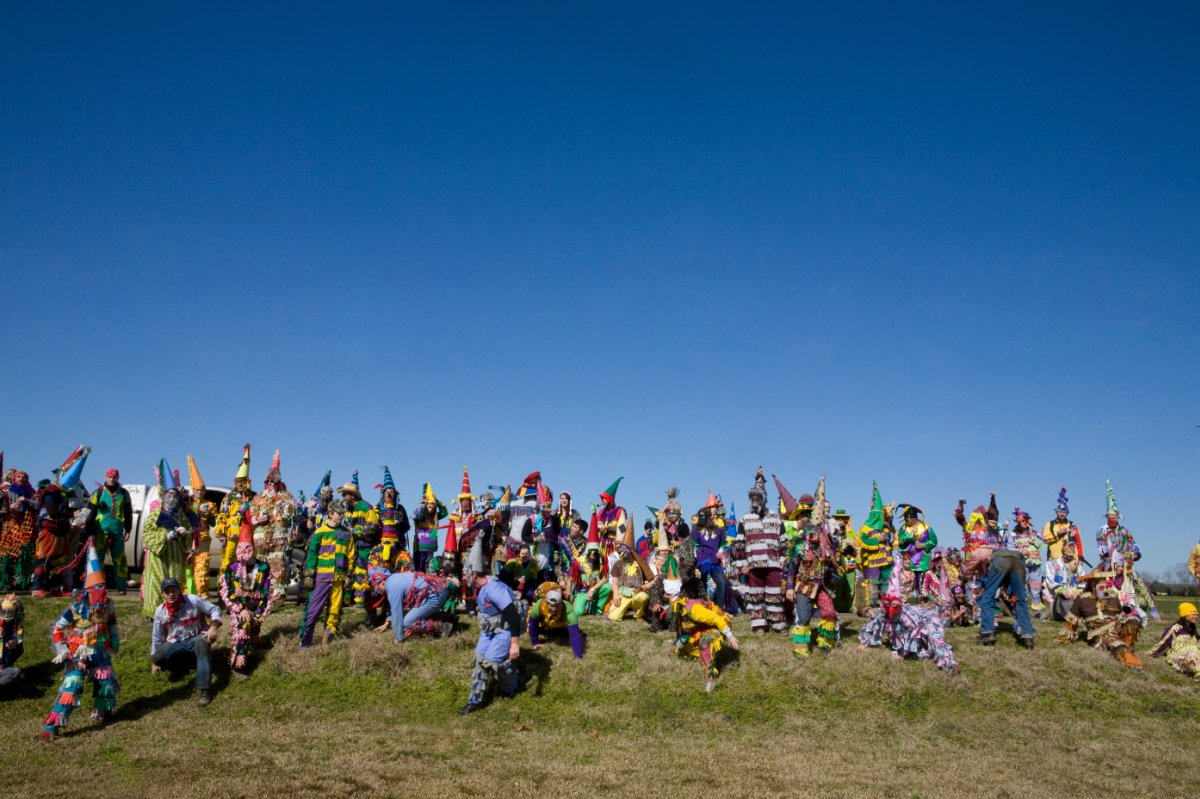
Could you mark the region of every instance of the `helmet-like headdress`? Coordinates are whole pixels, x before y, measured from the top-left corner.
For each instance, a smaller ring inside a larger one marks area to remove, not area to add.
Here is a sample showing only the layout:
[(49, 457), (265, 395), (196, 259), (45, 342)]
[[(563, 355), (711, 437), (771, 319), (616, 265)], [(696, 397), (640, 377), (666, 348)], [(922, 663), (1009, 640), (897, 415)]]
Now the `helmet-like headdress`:
[(1056, 505), (1056, 512), (1069, 513), (1069, 510), (1067, 502), (1067, 495), (1065, 486), (1061, 487)]
[(1106, 515), (1116, 515), (1118, 519), (1123, 518), (1119, 512), (1110, 480), (1106, 480), (1106, 505), (1107, 503)]

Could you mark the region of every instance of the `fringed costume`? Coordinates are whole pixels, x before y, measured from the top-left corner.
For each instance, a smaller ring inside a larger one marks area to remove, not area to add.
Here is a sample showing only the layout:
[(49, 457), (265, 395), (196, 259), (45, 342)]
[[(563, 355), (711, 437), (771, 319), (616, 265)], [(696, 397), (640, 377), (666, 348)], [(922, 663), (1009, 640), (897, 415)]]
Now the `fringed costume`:
[(923, 520), (923, 511), (914, 505), (901, 504), (903, 522), (898, 531), (898, 545), (903, 554), (906, 569), (912, 572), (912, 596), (921, 601), (928, 599), (922, 592), (924, 577), (930, 568), (930, 554), (937, 546), (938, 541), (935, 531)]
[(14, 588), (24, 590), (29, 588), (32, 580), (38, 505), (35, 489), (30, 485), (27, 473), (18, 470), (13, 477), (12, 483), (5, 489), (7, 512), (0, 525), (0, 589)]
[(737, 643), (729, 623), (731, 618), (713, 603), (698, 596), (704, 592), (702, 588), (694, 579), (685, 584), (683, 595), (671, 604), (676, 630), (675, 650), (678, 657), (698, 659), (705, 670), (707, 692), (711, 691), (719, 674), (716, 659), (726, 640), (737, 650)]
[(1196, 607), (1190, 603), (1182, 603), (1179, 610), (1181, 618), (1164, 631), (1157, 646), (1151, 654), (1155, 657), (1165, 657), (1168, 663), (1176, 670), (1195, 679), (1200, 679), (1200, 636), (1195, 623), (1187, 618), (1196, 614)]
[(570, 564), (565, 577), (575, 616), (580, 616), (602, 613), (612, 597), (612, 587), (608, 580), (607, 563), (603, 555), (597, 531), (591, 528), (585, 541), (582, 536), (567, 535), (563, 544), (564, 561)]
[(249, 514), (253, 529), (254, 546), (261, 557), (270, 567), (272, 574), (272, 589), (275, 601), (282, 601), (287, 585), (286, 560), (288, 547), (291, 543), (293, 520), (297, 507), (296, 499), (286, 490), (281, 480), (278, 449), (264, 480), (264, 490), (255, 496), (250, 504)]
[(146, 547), (146, 557), (142, 583), (143, 603), (143, 616), (153, 618), (156, 610), (162, 602), (161, 583), (165, 578), (176, 578), (182, 586), (185, 579), (185, 561), (190, 549), (193, 534), (199, 523), (198, 517), (183, 503), (177, 482), (164, 458), (157, 464), (160, 504), (148, 513), (143, 523), (143, 537)]
[(1135, 600), (1115, 587), (1113, 572), (1095, 571), (1079, 577), (1080, 594), (1072, 603), (1066, 617), (1062, 634), (1054, 639), (1055, 643), (1068, 644), (1076, 640), (1080, 631), (1086, 631), (1088, 643), (1096, 648), (1106, 650), (1122, 665), (1135, 669), (1142, 669), (1145, 663), (1133, 652), (1143, 625), (1133, 606)]
[(1107, 523), (1096, 532), (1101, 568), (1115, 573), (1115, 586), (1118, 590), (1135, 596), (1137, 606), (1152, 619), (1157, 620), (1161, 618), (1152, 595), (1133, 565), (1141, 558), (1141, 552), (1130, 532), (1120, 523), (1123, 517), (1119, 513), (1110, 481), (1107, 481)]
[[(220, 596), (229, 613), (231, 636), (230, 666), (239, 671), (245, 667), (248, 649), (258, 643), (262, 623), (271, 612), (274, 600), (272, 585), (273, 576), (269, 565), (256, 560), (251, 530), (248, 526), (243, 528), (237, 550), (237, 561), (221, 574), (218, 582)], [(243, 618), (243, 614), (248, 614), (248, 618)]]
[(888, 584), (894, 567), (894, 559), (892, 553), (894, 539), (888, 512), (882, 501), (877, 483), (873, 483), (873, 492), (871, 513), (858, 533), (860, 558), (864, 560), (864, 577), (868, 590), (868, 602), (871, 607), (879, 607), (879, 599), (883, 586)]
[(487, 692), (493, 680), (497, 683), (501, 697), (513, 697), (519, 689), (519, 681), (512, 660), (518, 652), (514, 641), (520, 634), (521, 619), (510, 589), (502, 583), (488, 579), (476, 592), (479, 613), (480, 635), (475, 649), (468, 702), (460, 712), (464, 714), (476, 711), (483, 706)]
[(768, 512), (764, 477), (760, 468), (755, 478), (755, 485), (750, 491), (751, 511), (740, 518), (732, 553), (734, 570), (748, 569), (744, 594), (752, 632), (763, 633), (768, 629), (780, 633), (787, 632), (787, 622), (784, 614), (783, 569), (787, 560), (787, 541), (782, 528), (782, 519), (778, 513)]
[(528, 612), (526, 623), (531, 643), (536, 648), (540, 648), (543, 636), (560, 638), (565, 633), (576, 659), (583, 659), (583, 639), (578, 623), (578, 617), (572, 605), (564, 600), (560, 589), (557, 583), (548, 581), (539, 586), (537, 591), (538, 599), (532, 603)]
[(625, 534), (626, 530), (631, 530), (630, 518), (628, 512), (622, 507), (615, 505), (615, 496), (623, 476), (614, 481), (605, 492), (600, 494), (602, 506), (593, 517), (594, 524), (597, 528), (603, 552), (606, 558), (614, 552), (618, 542)]

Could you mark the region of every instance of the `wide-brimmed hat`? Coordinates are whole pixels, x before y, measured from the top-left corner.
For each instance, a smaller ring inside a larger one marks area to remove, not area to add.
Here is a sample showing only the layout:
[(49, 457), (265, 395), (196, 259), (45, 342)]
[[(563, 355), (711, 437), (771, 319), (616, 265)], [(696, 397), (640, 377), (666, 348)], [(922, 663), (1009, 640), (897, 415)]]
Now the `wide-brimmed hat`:
[(362, 496), (358, 486), (351, 482), (348, 482), (338, 489), (338, 493), (350, 493), (357, 497), (361, 501)]

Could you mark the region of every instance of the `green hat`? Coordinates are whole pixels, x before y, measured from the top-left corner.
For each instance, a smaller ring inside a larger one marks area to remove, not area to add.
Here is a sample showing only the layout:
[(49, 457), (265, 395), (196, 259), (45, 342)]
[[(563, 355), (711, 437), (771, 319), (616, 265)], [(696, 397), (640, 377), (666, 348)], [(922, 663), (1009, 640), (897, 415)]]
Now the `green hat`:
[(1106, 515), (1115, 515), (1119, 518), (1122, 518), (1119, 512), (1110, 480), (1106, 480), (1106, 492), (1107, 508)]
[(877, 483), (873, 480), (873, 496), (871, 510), (870, 514), (865, 522), (864, 526), (873, 530), (881, 530), (885, 529), (884, 514), (884, 509)]
[(606, 491), (600, 494), (600, 498), (606, 500), (615, 504), (615, 498), (618, 488), (619, 483), (623, 480), (623, 477), (619, 477), (610, 485)]

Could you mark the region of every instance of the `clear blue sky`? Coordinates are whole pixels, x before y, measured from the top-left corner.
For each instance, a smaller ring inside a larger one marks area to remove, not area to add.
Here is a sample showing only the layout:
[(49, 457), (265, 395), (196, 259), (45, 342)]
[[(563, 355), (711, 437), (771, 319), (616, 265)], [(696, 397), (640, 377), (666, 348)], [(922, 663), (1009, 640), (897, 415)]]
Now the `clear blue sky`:
[(81, 441), (95, 448), (85, 480), (116, 464), (127, 482), (150, 482), (160, 456), (182, 469), (191, 452), (209, 483), (228, 484), (248, 440), (256, 485), (278, 447), (289, 486), (309, 492), (327, 467), (341, 483), (356, 468), (370, 487), (389, 463), (408, 505), (426, 480), (449, 499), (469, 464), (476, 491), (536, 470), (583, 505), (623, 474), (619, 500), (641, 517), (674, 484), (690, 510), (712, 489), (740, 507), (759, 463), (799, 494), (827, 474), (830, 500), (863, 521), (875, 478), (886, 500), (920, 504), (947, 543), (961, 542), (950, 511), (961, 496), (973, 507), (995, 490), (1006, 513), (1018, 504), (1044, 523), (1063, 483), (1089, 543), (1102, 518), (1107, 477), (1153, 572), (1185, 559), (1195, 541), (1200, 389), (1200, 12), (1194, 3), (946, 6), (734, 4), (205, 4), (201, 6), (10, 3), (0, 9), (0, 322), (7, 357), (0, 381), (0, 443), (8, 463), (42, 477)]

